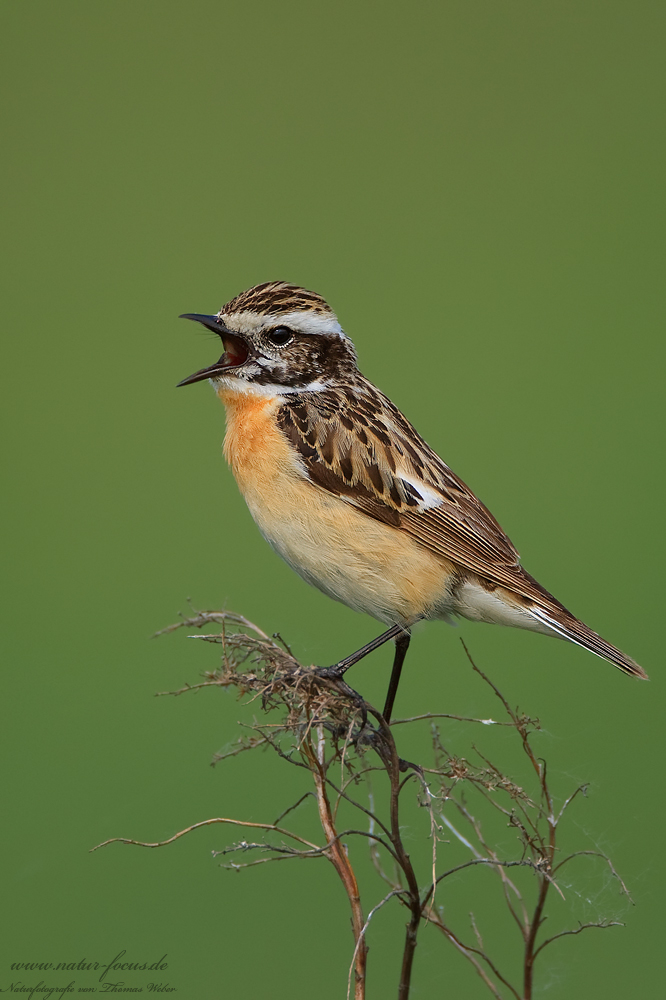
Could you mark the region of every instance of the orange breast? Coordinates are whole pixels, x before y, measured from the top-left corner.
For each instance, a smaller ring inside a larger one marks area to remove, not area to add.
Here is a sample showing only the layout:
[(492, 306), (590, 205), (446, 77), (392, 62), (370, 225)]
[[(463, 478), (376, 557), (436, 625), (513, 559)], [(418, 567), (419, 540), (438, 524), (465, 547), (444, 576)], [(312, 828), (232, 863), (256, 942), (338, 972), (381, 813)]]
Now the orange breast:
[(227, 418), (227, 428), (224, 443), (224, 453), (242, 490), (247, 478), (260, 473), (263, 465), (272, 463), (279, 454), (284, 458), (288, 453), (287, 443), (275, 424), (275, 414), (280, 404), (275, 397), (263, 397), (221, 388), (217, 394), (225, 406)]

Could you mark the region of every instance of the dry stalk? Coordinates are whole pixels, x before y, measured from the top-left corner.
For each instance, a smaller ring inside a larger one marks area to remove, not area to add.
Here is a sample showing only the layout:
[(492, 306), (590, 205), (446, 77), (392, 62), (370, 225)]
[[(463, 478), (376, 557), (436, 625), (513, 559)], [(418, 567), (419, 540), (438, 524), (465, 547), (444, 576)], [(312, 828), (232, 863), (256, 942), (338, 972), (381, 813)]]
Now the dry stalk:
[[(517, 711), (464, 650), (472, 668), (497, 697), (506, 718), (502, 721), (431, 712), (387, 724), (379, 712), (343, 682), (301, 666), (279, 634), (272, 638), (242, 616), (228, 612), (198, 611), (159, 633), (216, 626), (219, 630), (191, 637), (221, 646), (220, 667), (204, 674), (201, 681), (164, 694), (178, 695), (206, 687), (234, 687), (266, 713), (279, 710), (278, 721), (255, 722), (234, 744), (214, 756), (213, 763), (265, 745), (273, 749), (281, 759), (309, 772), (313, 786), (269, 824), (219, 817), (197, 822), (165, 841), (150, 843), (123, 838), (105, 841), (155, 848), (165, 846), (201, 827), (223, 824), (263, 831), (264, 839), (258, 842), (238, 841), (216, 855), (259, 852), (262, 856), (246, 862), (229, 861), (222, 866), (236, 870), (273, 861), (324, 857), (334, 866), (346, 893), (350, 908), (354, 946), (348, 980), (348, 998), (353, 975), (354, 1000), (364, 1000), (367, 977), (367, 931), (376, 912), (395, 898), (405, 908), (407, 920), (398, 988), (398, 1000), (408, 999), (419, 929), (423, 923), (432, 925), (469, 962), (496, 1000), (509, 996), (522, 1000), (532, 999), (536, 959), (552, 942), (590, 928), (617, 926), (618, 921), (602, 920), (583, 923), (540, 940), (550, 889), (564, 898), (557, 873), (575, 857), (602, 857), (625, 896), (629, 893), (607, 857), (597, 850), (576, 850), (562, 858), (557, 842), (558, 826), (584, 786), (575, 789), (556, 810), (545, 763), (535, 753), (531, 740), (540, 723)], [(522, 952), (522, 984), (516, 985), (486, 949), (477, 917), (470, 913), (473, 940), (466, 942), (435, 904), (435, 892), (448, 878), (476, 865), (494, 872), (511, 919), (518, 929)], [(534, 791), (526, 790), (476, 747), (472, 748), (480, 764), (448, 752), (433, 721), (441, 719), (515, 730), (532, 773)], [(400, 796), (410, 783), (416, 786), (418, 803), (426, 809), (431, 850), (421, 885), (403, 839)], [(373, 867), (390, 891), (364, 915), (357, 878), (346, 842), (359, 837), (367, 843)], [(420, 767), (399, 758), (392, 728), (424, 721), (431, 722), (434, 767)], [(317, 843), (282, 825), (284, 818), (313, 797), (316, 802), (324, 842)], [(519, 857), (503, 858), (485, 831), (488, 816), (495, 815), (518, 835)], [(467, 853), (467, 859), (438, 872), (438, 846), (446, 833)], [(384, 775), (388, 785), (387, 815), (380, 815), (369, 781), (373, 771)], [(339, 811), (343, 806), (365, 818), (368, 829), (340, 828)], [(521, 890), (511, 869), (530, 871), (534, 882)], [(468, 796), (476, 795), (479, 806), (472, 807)], [(387, 862), (394, 867), (393, 875), (387, 874)]]

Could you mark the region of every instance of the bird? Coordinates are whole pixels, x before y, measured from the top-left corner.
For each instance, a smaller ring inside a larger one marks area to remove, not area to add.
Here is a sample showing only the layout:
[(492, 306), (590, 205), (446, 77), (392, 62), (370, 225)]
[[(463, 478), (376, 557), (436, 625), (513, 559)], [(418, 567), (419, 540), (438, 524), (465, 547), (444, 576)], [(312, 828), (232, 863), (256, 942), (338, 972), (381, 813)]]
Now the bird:
[(397, 407), (359, 371), (355, 346), (322, 296), (286, 281), (264, 282), (236, 295), (215, 315), (187, 313), (180, 317), (197, 322), (220, 336), (224, 350), (218, 361), (180, 381), (179, 387), (208, 379), (226, 410), (225, 455), (255, 523), (268, 543), (304, 580), (332, 598), (389, 626), (381, 635), (325, 671), (340, 679), (350, 666), (386, 641), (395, 642), (393, 669), (382, 716), (389, 723), (413, 625), (420, 620), (439, 619), (452, 622), (460, 618), (521, 628), (568, 640), (604, 658), (629, 676), (648, 679), (643, 668), (584, 624), (522, 568), (518, 552), (489, 510), (423, 439)]

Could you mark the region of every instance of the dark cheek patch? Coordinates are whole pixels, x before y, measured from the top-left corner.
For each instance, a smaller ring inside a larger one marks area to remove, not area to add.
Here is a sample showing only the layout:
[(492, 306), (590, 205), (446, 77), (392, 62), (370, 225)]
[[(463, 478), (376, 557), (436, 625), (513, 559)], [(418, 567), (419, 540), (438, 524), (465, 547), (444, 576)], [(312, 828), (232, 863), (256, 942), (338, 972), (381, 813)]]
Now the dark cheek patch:
[(261, 368), (251, 379), (259, 384), (278, 384), (292, 389), (303, 388), (322, 379), (334, 378), (343, 380), (353, 378), (357, 371), (353, 347), (346, 341), (338, 337), (296, 334), (294, 342), (281, 352), (279, 368)]

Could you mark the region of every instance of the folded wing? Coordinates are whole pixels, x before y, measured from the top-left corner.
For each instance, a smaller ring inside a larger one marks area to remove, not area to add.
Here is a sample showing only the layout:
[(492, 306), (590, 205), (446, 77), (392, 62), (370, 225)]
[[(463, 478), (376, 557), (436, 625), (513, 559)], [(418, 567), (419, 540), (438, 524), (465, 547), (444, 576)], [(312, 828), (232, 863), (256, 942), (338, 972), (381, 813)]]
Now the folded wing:
[(557, 634), (587, 648), (634, 676), (646, 676), (641, 667), (584, 625), (520, 566), (518, 552), (488, 509), (425, 442), (397, 408), (370, 383), (361, 377), (355, 386), (291, 396), (278, 412), (278, 423), (302, 459), (304, 474), (317, 486), (341, 498), (370, 517), (404, 531), (424, 547), (486, 580), (490, 585), (503, 587), (525, 602), (526, 608)]

